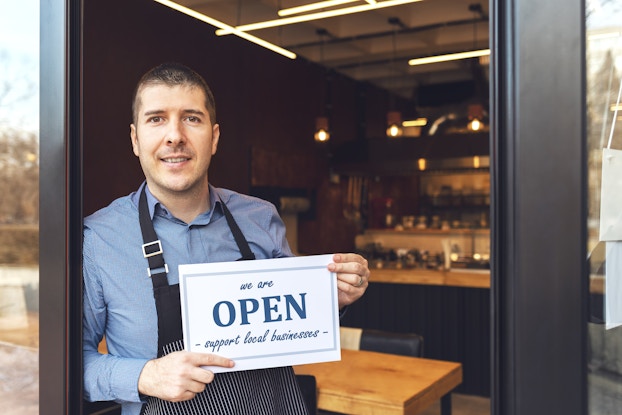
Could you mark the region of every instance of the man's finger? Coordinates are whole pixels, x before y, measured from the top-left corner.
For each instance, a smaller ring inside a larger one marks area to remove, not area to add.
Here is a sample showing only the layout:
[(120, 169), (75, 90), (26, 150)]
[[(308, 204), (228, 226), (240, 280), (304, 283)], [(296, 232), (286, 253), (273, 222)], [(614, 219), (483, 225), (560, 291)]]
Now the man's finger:
[(191, 376), (190, 374), (192, 380), (199, 382), (203, 384), (211, 383), (214, 379), (215, 375), (212, 371), (205, 369), (201, 367), (197, 367), (192, 371)]
[(234, 361), (225, 357), (213, 354), (193, 352), (189, 354), (190, 363), (196, 366), (215, 366), (228, 368), (232, 368), (234, 365)]

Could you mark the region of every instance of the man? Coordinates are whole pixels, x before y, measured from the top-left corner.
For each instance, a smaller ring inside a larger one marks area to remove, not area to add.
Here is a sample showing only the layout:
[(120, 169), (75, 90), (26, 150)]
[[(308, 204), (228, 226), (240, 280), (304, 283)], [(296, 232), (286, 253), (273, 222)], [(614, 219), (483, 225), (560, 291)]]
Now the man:
[[(209, 185), (208, 170), (212, 156), (216, 153), (219, 137), (213, 95), (202, 77), (187, 67), (177, 64), (163, 64), (147, 72), (138, 83), (133, 100), (133, 122), (130, 127), (132, 147), (141, 164), (146, 180), (136, 192), (119, 199), (85, 219), (83, 256), (84, 268), (84, 377), (85, 395), (90, 401), (115, 400), (122, 402), (122, 414), (230, 414), (235, 415), (302, 414), (306, 413), (291, 367), (220, 373), (216, 375), (200, 366), (234, 367), (235, 362), (223, 356), (183, 351), (177, 269), (179, 264), (285, 257), (292, 255), (286, 240), (284, 226), (273, 205), (262, 200)], [(368, 284), (369, 270), (365, 259), (355, 254), (336, 254), (328, 268), (337, 274), (339, 309), (354, 302), (362, 296)], [(100, 354), (97, 347), (105, 334), (109, 354)]]

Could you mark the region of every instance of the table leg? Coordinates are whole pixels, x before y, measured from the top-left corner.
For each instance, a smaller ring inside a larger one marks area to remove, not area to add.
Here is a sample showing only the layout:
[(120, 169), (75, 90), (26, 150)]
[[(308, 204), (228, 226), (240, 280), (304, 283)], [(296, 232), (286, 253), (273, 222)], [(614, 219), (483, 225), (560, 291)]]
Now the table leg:
[(451, 393), (448, 393), (441, 397), (441, 415), (451, 415), (452, 410), (451, 409)]

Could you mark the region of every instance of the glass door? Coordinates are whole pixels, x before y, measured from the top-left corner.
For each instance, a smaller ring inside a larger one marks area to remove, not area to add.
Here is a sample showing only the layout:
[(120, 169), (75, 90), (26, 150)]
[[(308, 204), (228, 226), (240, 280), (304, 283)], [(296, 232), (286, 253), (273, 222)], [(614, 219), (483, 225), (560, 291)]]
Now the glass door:
[(620, 207), (622, 189), (619, 185), (620, 173), (615, 171), (617, 164), (622, 161), (622, 106), (620, 100), (622, 73), (622, 2), (611, 0), (593, 0), (586, 3), (586, 82), (588, 194), (588, 242), (587, 246), (590, 275), (590, 316), (588, 324), (588, 398), (590, 415), (617, 414), (622, 404), (622, 299), (622, 268), (619, 260), (622, 256), (622, 224), (617, 224), (617, 218)]
[(39, 210), (39, 0), (25, 0), (18, 2), (5, 2), (0, 13), (0, 195), (0, 292), (0, 400), (5, 414), (39, 415)]

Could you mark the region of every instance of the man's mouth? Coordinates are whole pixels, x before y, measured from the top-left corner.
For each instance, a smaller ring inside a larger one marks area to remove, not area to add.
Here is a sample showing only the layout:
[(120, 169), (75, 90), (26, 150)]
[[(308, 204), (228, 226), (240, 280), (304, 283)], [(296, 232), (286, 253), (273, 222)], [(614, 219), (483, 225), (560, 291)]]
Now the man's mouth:
[(161, 160), (167, 163), (180, 163), (189, 160), (189, 158), (183, 157), (176, 157), (172, 158), (164, 158)]

